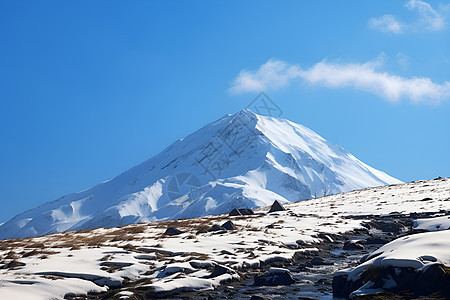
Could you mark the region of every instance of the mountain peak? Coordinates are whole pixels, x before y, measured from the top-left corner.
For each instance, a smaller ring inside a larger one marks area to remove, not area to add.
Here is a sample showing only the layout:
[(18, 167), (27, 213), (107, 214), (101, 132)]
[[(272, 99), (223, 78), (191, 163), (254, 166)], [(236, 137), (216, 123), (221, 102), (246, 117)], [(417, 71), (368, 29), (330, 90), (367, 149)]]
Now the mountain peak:
[(78, 193), (74, 193), (25, 212), (0, 225), (0, 238), (22, 238), (58, 232), (99, 227), (111, 227), (133, 223), (194, 217), (231, 212), (235, 208), (251, 208), (270, 205), (276, 200), (283, 203), (296, 201), (363, 188), (401, 182), (396, 179), (363, 163), (342, 148), (327, 141), (306, 127), (284, 120), (258, 115), (248, 108), (209, 124), (173, 144), (157, 155), (110, 180)]

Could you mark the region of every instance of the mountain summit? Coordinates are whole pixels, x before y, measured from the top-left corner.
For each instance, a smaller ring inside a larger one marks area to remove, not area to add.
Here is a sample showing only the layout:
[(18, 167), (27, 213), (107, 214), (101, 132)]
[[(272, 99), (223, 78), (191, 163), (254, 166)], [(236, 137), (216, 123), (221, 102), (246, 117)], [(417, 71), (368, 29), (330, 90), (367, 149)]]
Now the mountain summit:
[(184, 138), (177, 141), (157, 155), (114, 178), (81, 192), (71, 194), (22, 213), (0, 226), (0, 238), (23, 238), (65, 231), (101, 227), (110, 227), (133, 223), (194, 217), (228, 212), (235, 208), (251, 208), (270, 205), (276, 200), (282, 203), (302, 200), (369, 187), (396, 183), (400, 181), (363, 163), (341, 147), (327, 141), (308, 128), (287, 120), (258, 115), (247, 109), (232, 115), (227, 115)]

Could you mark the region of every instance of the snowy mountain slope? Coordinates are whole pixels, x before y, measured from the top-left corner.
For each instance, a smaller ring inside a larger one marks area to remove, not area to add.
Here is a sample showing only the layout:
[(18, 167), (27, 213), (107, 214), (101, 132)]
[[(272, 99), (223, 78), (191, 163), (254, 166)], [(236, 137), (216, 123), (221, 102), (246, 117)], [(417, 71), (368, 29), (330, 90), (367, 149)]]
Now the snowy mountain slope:
[(194, 217), (227, 212), (234, 208), (266, 206), (277, 200), (281, 202), (291, 202), (368, 187), (398, 183), (400, 181), (363, 163), (342, 148), (327, 141), (307, 128), (286, 120), (257, 115), (247, 109), (232, 115), (228, 115), (177, 141), (157, 155), (114, 178), (81, 192), (68, 195), (23, 213), (0, 226), (0, 238), (21, 238), (72, 230), (100, 227), (110, 227), (133, 223)]
[[(418, 248), (420, 233), (403, 237), (404, 231), (394, 234), (389, 227), (384, 235), (381, 229), (368, 234), (367, 225), (378, 219), (391, 224), (407, 218), (411, 227), (414, 218), (422, 218), (419, 213), (435, 219), (435, 224), (444, 221), (442, 215), (450, 216), (450, 178), (439, 179), (376, 187), (286, 204), (286, 210), (269, 213), (269, 207), (255, 209), (255, 215), (240, 216), (217, 215), (192, 219), (129, 225), (117, 228), (99, 228), (90, 230), (56, 234), (26, 239), (0, 240), (0, 275), (2, 279), (0, 287), (0, 299), (62, 299), (67, 295), (81, 295), (101, 293), (98, 298), (111, 299), (120, 295), (124, 299), (156, 299), (158, 294), (146, 295), (149, 291), (170, 293), (158, 296), (167, 299), (182, 291), (192, 291), (217, 290), (210, 295), (215, 299), (247, 299), (252, 295), (262, 292), (266, 297), (289, 299), (332, 299), (330, 275), (338, 270), (352, 266), (364, 255), (380, 246), (365, 244), (365, 251), (344, 251), (344, 242), (355, 237), (355, 232), (367, 232), (360, 239), (387, 237), (391, 240), (400, 237), (395, 244), (389, 244), (374, 253), (384, 252), (380, 258), (390, 256), (390, 262), (408, 259), (413, 262), (420, 262), (420, 258), (432, 255), (440, 262), (450, 267), (450, 234), (444, 230), (423, 240), (425, 244)], [(296, 282), (293, 286), (257, 287), (252, 285), (255, 273), (281, 263), (291, 270)], [(296, 260), (303, 252), (310, 262), (319, 255), (332, 265), (313, 266), (303, 269), (299, 267), (304, 262)], [(224, 232), (216, 231), (198, 233), (199, 229), (223, 224), (229, 221), (233, 222), (237, 229)], [(221, 292), (219, 285), (229, 286), (231, 280), (242, 280), (239, 284), (233, 284), (233, 294)], [(215, 264), (227, 268), (228, 272), (212, 276)], [(164, 235), (168, 227), (174, 227), (184, 232), (177, 235)], [(208, 299), (208, 294), (189, 294), (192, 299)], [(413, 245), (402, 243), (408, 236)], [(429, 260), (422, 260), (422, 264), (429, 265), (434, 263)]]

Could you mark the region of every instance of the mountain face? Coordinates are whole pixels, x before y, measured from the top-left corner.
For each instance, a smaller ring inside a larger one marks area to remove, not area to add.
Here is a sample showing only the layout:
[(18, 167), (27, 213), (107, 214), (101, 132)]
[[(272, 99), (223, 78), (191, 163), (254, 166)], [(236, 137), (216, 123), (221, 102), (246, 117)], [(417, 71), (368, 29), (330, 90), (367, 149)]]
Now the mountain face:
[(23, 213), (0, 226), (0, 238), (23, 238), (71, 230), (88, 229), (98, 227), (111, 227), (133, 223), (203, 216), (230, 212), (233, 208), (251, 208), (270, 205), (275, 200), (285, 203), (374, 186), (399, 183), (400, 181), (363, 163), (342, 148), (327, 141), (306, 127), (281, 119), (257, 115), (247, 109), (232, 115), (228, 115), (177, 141), (157, 155), (114, 178), (81, 192), (71, 194)]

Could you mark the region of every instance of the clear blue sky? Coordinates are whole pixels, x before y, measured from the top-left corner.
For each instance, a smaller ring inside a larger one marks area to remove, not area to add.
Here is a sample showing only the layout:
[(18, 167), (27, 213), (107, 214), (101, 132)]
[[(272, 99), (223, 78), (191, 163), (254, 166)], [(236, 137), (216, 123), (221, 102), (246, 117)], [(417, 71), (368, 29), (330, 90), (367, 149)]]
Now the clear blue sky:
[[(177, 139), (224, 115), (244, 108), (257, 94), (258, 87), (240, 87), (237, 92), (229, 88), (238, 84), (237, 79), (253, 78), (284, 111), (283, 117), (304, 125), (345, 148), (361, 160), (404, 181), (450, 176), (450, 83), (450, 32), (448, 6), (441, 2), (363, 1), (69, 1), (3, 1), (0, 5), (0, 192), (2, 206), (0, 221), (4, 221), (25, 210), (69, 193), (85, 189), (110, 178), (156, 154)], [(283, 65), (280, 74), (265, 74), (264, 66), (270, 59)], [(418, 92), (414, 89), (413, 77), (425, 77), (428, 83)], [(274, 83), (290, 66), (301, 73)], [(385, 93), (392, 81), (394, 96)], [(326, 69), (313, 72), (321, 61)], [(329, 75), (339, 80), (330, 83)], [(343, 78), (350, 72), (352, 78)]]

